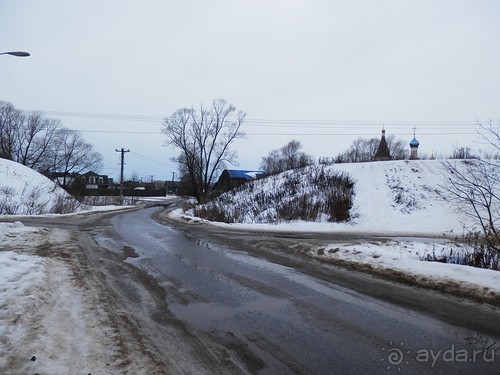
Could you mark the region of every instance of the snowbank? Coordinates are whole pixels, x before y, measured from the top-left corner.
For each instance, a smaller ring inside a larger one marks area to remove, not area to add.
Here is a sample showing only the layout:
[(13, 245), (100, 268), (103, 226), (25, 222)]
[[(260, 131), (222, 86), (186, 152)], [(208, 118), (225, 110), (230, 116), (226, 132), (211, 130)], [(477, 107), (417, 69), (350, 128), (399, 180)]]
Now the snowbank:
[(78, 202), (65, 191), (49, 179), (35, 171), (18, 163), (8, 160), (0, 158), (0, 215), (36, 215), (52, 213), (66, 213), (73, 210), (78, 206)]
[(362, 265), (366, 265), (374, 269), (398, 271), (413, 278), (420, 284), (431, 283), (435, 285), (440, 284), (445, 285), (451, 283), (457, 284), (466, 291), (474, 289), (477, 296), (500, 295), (500, 272), (493, 270), (476, 268), (457, 264), (444, 263), (433, 261), (422, 261), (427, 255), (439, 257), (446, 254), (460, 252), (461, 248), (458, 244), (452, 244), (434, 241), (430, 239), (426, 241), (420, 241), (395, 238), (391, 241), (383, 242), (366, 242), (335, 244), (331, 244), (324, 248), (311, 250), (310, 255), (317, 258), (345, 261)]

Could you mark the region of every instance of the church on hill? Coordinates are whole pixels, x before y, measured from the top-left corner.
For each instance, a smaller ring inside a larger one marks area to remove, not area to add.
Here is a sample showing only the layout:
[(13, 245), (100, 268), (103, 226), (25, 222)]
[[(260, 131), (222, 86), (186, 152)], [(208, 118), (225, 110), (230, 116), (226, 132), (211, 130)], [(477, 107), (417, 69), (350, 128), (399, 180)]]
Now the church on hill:
[[(391, 160), (392, 158), (385, 134), (385, 128), (382, 128), (382, 132), (381, 139), (373, 158), (374, 161), (384, 161)], [(419, 160), (418, 152), (418, 148), (420, 143), (416, 138), (416, 127), (414, 127), (413, 138), (409, 143), (410, 151), (409, 160)]]
[(377, 161), (382, 161), (391, 160), (390, 150), (389, 149), (385, 136), (385, 128), (382, 128), (382, 134), (380, 142), (376, 152), (374, 156), (374, 160)]

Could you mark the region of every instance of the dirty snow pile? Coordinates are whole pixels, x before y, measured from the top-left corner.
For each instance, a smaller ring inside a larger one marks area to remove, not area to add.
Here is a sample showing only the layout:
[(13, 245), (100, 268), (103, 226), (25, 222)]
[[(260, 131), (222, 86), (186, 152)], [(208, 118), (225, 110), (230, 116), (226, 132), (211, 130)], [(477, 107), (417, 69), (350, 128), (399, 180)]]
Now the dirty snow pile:
[(0, 374), (32, 374), (36, 373), (51, 374), (87, 373), (100, 374), (109, 373), (108, 360), (117, 349), (113, 345), (98, 314), (91, 309), (95, 309), (88, 301), (85, 293), (93, 293), (81, 289), (75, 281), (74, 273), (68, 264), (55, 256), (39, 254), (37, 250), (50, 243), (46, 251), (50, 252), (60, 246), (68, 246), (69, 233), (61, 230), (26, 227), (20, 222), (0, 224)]
[(79, 203), (49, 179), (33, 170), (18, 163), (8, 160), (0, 158), (0, 215), (36, 215), (54, 213), (66, 213), (74, 211)]

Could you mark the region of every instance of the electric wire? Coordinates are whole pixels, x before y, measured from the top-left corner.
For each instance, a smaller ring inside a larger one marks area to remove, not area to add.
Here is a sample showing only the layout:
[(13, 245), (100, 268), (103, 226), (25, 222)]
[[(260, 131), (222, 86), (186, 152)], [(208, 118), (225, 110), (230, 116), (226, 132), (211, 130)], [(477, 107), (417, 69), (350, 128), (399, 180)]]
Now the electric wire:
[[(457, 120), (329, 120), (307, 119), (281, 119), (245, 118), (242, 128), (248, 136), (369, 136), (373, 136), (379, 132), (380, 127), (390, 126), (391, 130), (390, 134), (397, 136), (410, 136), (413, 131), (401, 132), (411, 126), (416, 126), (419, 131), (419, 135), (474, 135), (476, 132), (465, 131), (478, 126), (479, 121)], [(46, 115), (98, 120), (131, 121), (146, 123), (161, 123), (166, 116), (150, 115), (122, 114), (104, 113), (39, 110), (24, 110), (31, 112), (40, 112)], [(83, 133), (131, 134), (158, 135), (163, 133), (161, 131), (141, 130), (92, 129), (84, 128), (77, 130)], [(252, 128), (283, 129), (298, 129), (307, 130), (307, 132), (288, 133), (276, 132), (247, 132)], [(345, 129), (360, 130), (360, 132), (352, 132), (346, 133), (340, 131)], [(332, 130), (335, 132), (312, 132), (316, 129)]]

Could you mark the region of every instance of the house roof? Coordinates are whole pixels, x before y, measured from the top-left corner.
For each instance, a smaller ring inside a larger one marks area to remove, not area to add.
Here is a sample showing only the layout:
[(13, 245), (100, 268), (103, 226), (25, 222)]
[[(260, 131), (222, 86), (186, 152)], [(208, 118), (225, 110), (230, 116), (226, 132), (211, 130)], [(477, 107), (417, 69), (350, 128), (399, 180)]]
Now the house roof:
[(101, 175), (100, 175), (92, 171), (89, 171), (80, 175), (85, 176), (103, 176)]
[(240, 179), (251, 180), (255, 179), (264, 175), (264, 171), (242, 170), (230, 170), (226, 169), (222, 172), (221, 177), (224, 178), (229, 178)]

